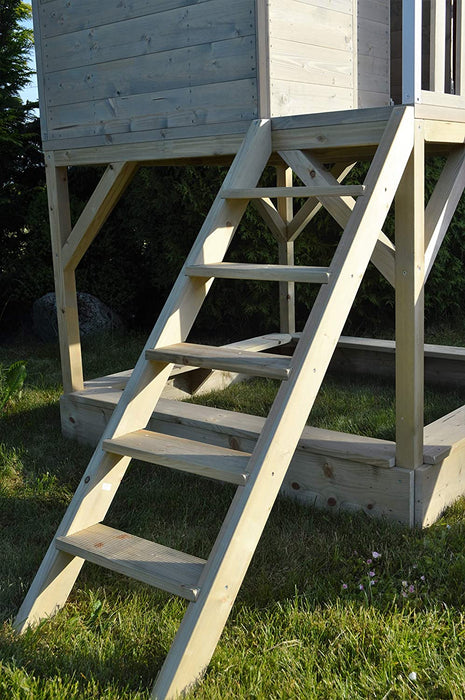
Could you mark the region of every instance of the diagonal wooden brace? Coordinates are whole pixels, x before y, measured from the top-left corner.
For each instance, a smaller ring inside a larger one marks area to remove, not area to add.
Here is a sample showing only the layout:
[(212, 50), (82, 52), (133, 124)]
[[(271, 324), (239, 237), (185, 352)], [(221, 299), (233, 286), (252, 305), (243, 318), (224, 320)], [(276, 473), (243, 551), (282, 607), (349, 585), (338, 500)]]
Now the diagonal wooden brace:
[[(327, 172), (319, 161), (313, 154), (300, 151), (286, 151), (279, 154), (296, 173), (306, 186), (315, 186), (327, 184), (339, 184), (333, 175)], [(378, 239), (371, 260), (391, 285), (395, 287), (395, 247), (389, 239), (383, 232), (379, 230)], [(345, 228), (355, 205), (355, 200), (350, 196), (338, 197), (326, 197), (319, 197), (319, 201), (340, 225)]]
[(456, 209), (458, 203), (465, 187), (465, 147), (461, 147), (450, 154), (429, 201), (425, 211), (425, 281), (428, 277)]
[(109, 164), (97, 186), (68, 237), (64, 243), (62, 253), (62, 261), (64, 269), (75, 270), (86, 251), (102, 227), (139, 167), (137, 163), (129, 162)]

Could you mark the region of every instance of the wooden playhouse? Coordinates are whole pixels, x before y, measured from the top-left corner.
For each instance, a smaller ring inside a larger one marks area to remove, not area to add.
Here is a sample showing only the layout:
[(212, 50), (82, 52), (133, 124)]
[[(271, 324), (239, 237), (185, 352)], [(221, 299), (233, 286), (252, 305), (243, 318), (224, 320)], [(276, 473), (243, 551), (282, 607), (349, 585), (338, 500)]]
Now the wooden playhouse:
[[(428, 525), (465, 489), (462, 452), (465, 445), (465, 407), (424, 428), (423, 413), (424, 362), (423, 289), (465, 184), (465, 13), (462, 0), (128, 0), (34, 0), (33, 9), (63, 375), (62, 424), (65, 435), (95, 442), (98, 446), (18, 615), (17, 627), (21, 630), (63, 606), (85, 559), (186, 597), (191, 603), (153, 690), (156, 698), (175, 698), (199, 678), (208, 664), (278, 491), (330, 507), (359, 508), (412, 525)], [(230, 163), (230, 169), (134, 370), (83, 383), (75, 279), (75, 269), (140, 165)], [(336, 346), (360, 346), (361, 341), (339, 337), (370, 260), (396, 290), (396, 343), (363, 342), (362, 353), (373, 347), (396, 356), (396, 443), (304, 426)], [(208, 561), (123, 533), (101, 524), (132, 457), (236, 484), (238, 489)], [(185, 342), (215, 277), (277, 281), (279, 287), (280, 333), (216, 348)], [(276, 377), (282, 384), (267, 420), (179, 403), (171, 399), (224, 382), (239, 374)], [(227, 248), (249, 202), (258, 209), (277, 241), (276, 265), (227, 263)], [(340, 243), (328, 268), (294, 266), (293, 242), (323, 207), (342, 228)], [(69, 166), (108, 165), (98, 185), (75, 225), (71, 224), (67, 179)], [(319, 284), (320, 291), (303, 330), (295, 328), (293, 303), (295, 283)], [(444, 169), (425, 209), (424, 202), (424, 155), (446, 155)], [(345, 175), (361, 159), (372, 163), (363, 184), (344, 186)], [(276, 188), (257, 188), (264, 167), (276, 167)], [(391, 203), (395, 202), (395, 244), (382, 231)], [(461, 350), (428, 348), (426, 355), (442, 357), (464, 359)], [(292, 357), (273, 352), (277, 345), (296, 344)], [(305, 197), (303, 208), (294, 212), (293, 197)], [(293, 173), (303, 184), (293, 185)]]

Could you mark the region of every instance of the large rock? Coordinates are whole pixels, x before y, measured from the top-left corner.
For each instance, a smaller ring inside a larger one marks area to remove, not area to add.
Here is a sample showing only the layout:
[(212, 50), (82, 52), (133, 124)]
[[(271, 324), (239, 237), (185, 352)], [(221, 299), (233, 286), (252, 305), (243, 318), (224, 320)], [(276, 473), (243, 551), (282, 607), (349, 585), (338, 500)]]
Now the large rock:
[[(87, 293), (79, 292), (77, 296), (80, 333), (83, 337), (99, 332), (117, 328), (122, 326), (121, 318), (107, 306), (97, 298)], [(33, 303), (33, 330), (44, 342), (50, 342), (56, 340), (58, 336), (56, 301), (54, 293), (48, 293)]]

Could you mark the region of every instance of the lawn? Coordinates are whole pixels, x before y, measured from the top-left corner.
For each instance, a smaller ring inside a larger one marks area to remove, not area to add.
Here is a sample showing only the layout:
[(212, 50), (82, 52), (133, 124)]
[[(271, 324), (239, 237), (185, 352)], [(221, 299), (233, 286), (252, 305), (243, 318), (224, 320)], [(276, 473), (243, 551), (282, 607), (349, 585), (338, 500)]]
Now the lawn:
[[(191, 698), (330, 699), (465, 698), (465, 499), (455, 503), (434, 526), (422, 531), (368, 518), (365, 514), (323, 512), (282, 498), (278, 499), (204, 681)], [(151, 687), (187, 605), (179, 599), (86, 563), (66, 607), (54, 617), (18, 638), (10, 626), (92, 452), (61, 438), (58, 402), (61, 390), (58, 353), (54, 347), (19, 343), (0, 350), (0, 363), (6, 365), (20, 358), (27, 360), (28, 377), (22, 397), (9, 404), (0, 421), (0, 698), (50, 700), (99, 698), (121, 700), (149, 698)], [(206, 558), (234, 492), (232, 487), (140, 463), (132, 464), (105, 522), (121, 529)], [(311, 418), (314, 425), (393, 439), (393, 388), (389, 382), (328, 380), (322, 387)], [(85, 348), (87, 375), (96, 376), (132, 366), (142, 339), (133, 336), (125, 340), (123, 351), (116, 337), (93, 342)], [(260, 414), (266, 413), (277, 387), (273, 382), (260, 380), (201, 399), (214, 406)], [(426, 404), (428, 422), (465, 403), (465, 391), (443, 392), (428, 390)]]

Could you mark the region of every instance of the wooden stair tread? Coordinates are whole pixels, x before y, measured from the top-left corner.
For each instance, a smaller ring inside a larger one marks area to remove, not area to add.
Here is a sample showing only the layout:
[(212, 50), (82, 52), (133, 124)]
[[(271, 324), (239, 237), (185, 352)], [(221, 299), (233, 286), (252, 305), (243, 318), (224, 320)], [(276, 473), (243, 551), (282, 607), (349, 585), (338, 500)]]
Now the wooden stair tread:
[(266, 353), (257, 353), (231, 348), (210, 346), (188, 343), (178, 343), (171, 345), (146, 351), (146, 359), (164, 362), (168, 362), (181, 365), (191, 365), (197, 367), (203, 367), (279, 379), (288, 379), (291, 361), (289, 357)]
[(240, 188), (225, 188), (221, 190), (220, 196), (225, 199), (251, 199), (262, 198), (293, 197), (346, 196), (359, 196), (365, 194), (365, 185), (329, 185), (310, 187), (306, 186), (288, 187), (274, 187)]
[(186, 275), (193, 277), (208, 277), (273, 281), (288, 281), (326, 284), (329, 280), (329, 269), (325, 267), (297, 266), (288, 265), (268, 264), (263, 265), (242, 263), (222, 262), (217, 263), (193, 265), (186, 267)]
[(179, 595), (191, 601), (195, 601), (199, 593), (198, 582), (205, 563), (202, 559), (120, 531), (102, 524), (97, 524), (70, 535), (59, 537), (55, 540), (57, 549), (82, 558), (104, 567), (172, 593)]
[(240, 485), (245, 484), (248, 475), (247, 470), (250, 454), (246, 452), (208, 444), (180, 437), (175, 437), (157, 432), (146, 430), (139, 430), (111, 439), (104, 440), (103, 449), (108, 452), (127, 456), (144, 461), (169, 467), (207, 477)]

